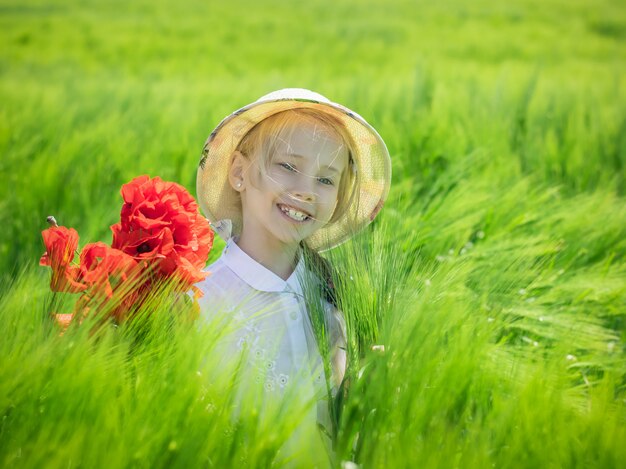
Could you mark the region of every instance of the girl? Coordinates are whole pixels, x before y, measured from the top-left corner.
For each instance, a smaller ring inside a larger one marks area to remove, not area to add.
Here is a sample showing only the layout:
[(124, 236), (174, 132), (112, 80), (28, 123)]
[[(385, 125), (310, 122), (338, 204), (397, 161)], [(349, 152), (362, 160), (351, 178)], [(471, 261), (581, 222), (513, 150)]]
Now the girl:
[[(207, 268), (212, 274), (198, 285), (205, 295), (200, 299), (201, 316), (207, 319), (222, 315), (235, 322), (230, 342), (233, 351), (242, 350), (256, 380), (262, 383), (267, 393), (282, 396), (297, 385), (299, 393), (315, 398), (323, 396), (327, 383), (335, 390), (342, 381), (346, 365), (344, 320), (336, 307), (329, 264), (316, 253), (337, 246), (372, 221), (382, 206), (389, 190), (391, 169), (388, 151), (378, 133), (360, 116), (316, 93), (302, 89), (284, 89), (269, 94), (225, 118), (210, 135), (205, 144), (197, 175), (198, 203), (216, 231), (227, 242), (222, 257)], [(329, 431), (328, 406), (322, 403), (311, 418)], [(330, 373), (325, 384), (322, 354), (330, 360)], [(319, 312), (314, 315), (309, 297), (318, 295)]]

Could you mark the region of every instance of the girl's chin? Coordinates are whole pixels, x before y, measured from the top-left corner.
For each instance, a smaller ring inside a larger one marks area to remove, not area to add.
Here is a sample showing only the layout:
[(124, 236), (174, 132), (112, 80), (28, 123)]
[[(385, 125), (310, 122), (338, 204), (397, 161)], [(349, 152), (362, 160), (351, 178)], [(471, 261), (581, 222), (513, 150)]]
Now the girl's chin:
[(281, 230), (276, 227), (275, 235), (275, 239), (285, 245), (285, 247), (292, 246), (296, 246), (300, 244), (303, 240), (310, 236), (309, 230), (299, 230), (289, 226)]
[(292, 247), (297, 247), (306, 237), (298, 233), (282, 233), (278, 240), (287, 247), (294, 246)]

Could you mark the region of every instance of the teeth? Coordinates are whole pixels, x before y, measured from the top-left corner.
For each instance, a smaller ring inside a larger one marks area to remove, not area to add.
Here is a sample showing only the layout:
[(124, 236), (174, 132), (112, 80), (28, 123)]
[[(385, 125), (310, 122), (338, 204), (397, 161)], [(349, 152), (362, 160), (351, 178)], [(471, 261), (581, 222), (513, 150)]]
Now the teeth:
[(304, 221), (309, 216), (299, 211), (284, 206), (280, 206), (281, 211), (286, 214), (291, 218), (297, 221)]
[(288, 212), (289, 216), (300, 221), (305, 219), (307, 217), (303, 213), (295, 211), (290, 209)]

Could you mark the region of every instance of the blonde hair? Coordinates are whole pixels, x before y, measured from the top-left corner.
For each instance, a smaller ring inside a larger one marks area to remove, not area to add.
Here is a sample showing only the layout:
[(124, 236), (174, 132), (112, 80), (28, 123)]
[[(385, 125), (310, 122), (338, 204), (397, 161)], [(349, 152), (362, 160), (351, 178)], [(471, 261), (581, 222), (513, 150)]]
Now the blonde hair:
[(337, 204), (328, 224), (338, 220), (346, 213), (352, 204), (358, 203), (358, 196), (359, 176), (353, 156), (354, 144), (344, 125), (338, 118), (320, 110), (309, 108), (298, 108), (279, 112), (259, 122), (242, 138), (236, 149), (249, 159), (256, 154), (260, 160), (259, 169), (264, 178), (276, 152), (279, 141), (279, 136), (286, 129), (303, 122), (321, 124), (324, 128), (337, 137), (346, 147), (348, 151), (348, 163), (340, 178), (337, 197)]

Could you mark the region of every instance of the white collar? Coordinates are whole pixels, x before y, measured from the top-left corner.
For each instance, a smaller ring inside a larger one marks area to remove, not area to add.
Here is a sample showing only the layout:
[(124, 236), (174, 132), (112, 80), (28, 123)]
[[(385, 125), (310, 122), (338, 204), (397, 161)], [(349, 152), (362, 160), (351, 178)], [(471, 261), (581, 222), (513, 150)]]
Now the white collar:
[(238, 246), (232, 237), (227, 242), (226, 246), (222, 254), (222, 260), (240, 279), (256, 290), (267, 292), (281, 292), (285, 291), (288, 285), (292, 291), (300, 292), (301, 290), (299, 279), (304, 274), (305, 268), (303, 257), (302, 255), (294, 271), (286, 281), (253, 259)]

